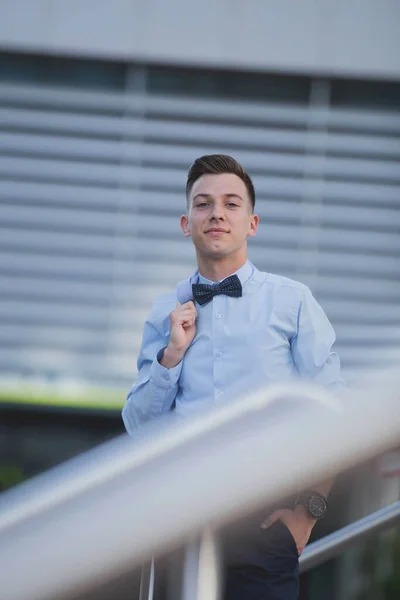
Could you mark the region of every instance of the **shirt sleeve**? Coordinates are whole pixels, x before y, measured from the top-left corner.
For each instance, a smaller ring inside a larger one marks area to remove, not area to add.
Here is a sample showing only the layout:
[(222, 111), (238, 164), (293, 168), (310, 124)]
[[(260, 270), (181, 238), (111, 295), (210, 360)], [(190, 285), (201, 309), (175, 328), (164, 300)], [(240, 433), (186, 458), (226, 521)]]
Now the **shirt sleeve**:
[(297, 323), (297, 332), (291, 341), (291, 348), (294, 363), (301, 378), (314, 381), (333, 390), (341, 390), (345, 388), (345, 383), (340, 374), (340, 363), (339, 356), (332, 349), (336, 338), (334, 330), (329, 320), (309, 289), (305, 288), (302, 294), (298, 310)]
[(143, 339), (137, 363), (138, 373), (135, 382), (128, 395), (122, 413), (122, 418), (127, 431), (130, 435), (141, 425), (171, 410), (178, 388), (178, 383), (182, 367), (182, 360), (175, 368), (167, 369), (160, 364), (163, 350), (167, 344), (167, 338), (159, 331), (151, 314), (144, 326)]

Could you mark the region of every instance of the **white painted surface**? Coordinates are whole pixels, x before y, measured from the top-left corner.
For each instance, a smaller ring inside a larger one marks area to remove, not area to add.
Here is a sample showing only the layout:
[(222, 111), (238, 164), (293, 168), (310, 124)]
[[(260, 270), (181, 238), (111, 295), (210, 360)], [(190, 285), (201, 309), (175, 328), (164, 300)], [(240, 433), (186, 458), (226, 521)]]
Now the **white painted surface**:
[(52, 54), (62, 54), (182, 64), (272, 70), (400, 78), (400, 2), (396, 0), (250, 0), (202, 0), (202, 7), (192, 0), (102, 0), (0, 0), (0, 48), (13, 50), (42, 51)]

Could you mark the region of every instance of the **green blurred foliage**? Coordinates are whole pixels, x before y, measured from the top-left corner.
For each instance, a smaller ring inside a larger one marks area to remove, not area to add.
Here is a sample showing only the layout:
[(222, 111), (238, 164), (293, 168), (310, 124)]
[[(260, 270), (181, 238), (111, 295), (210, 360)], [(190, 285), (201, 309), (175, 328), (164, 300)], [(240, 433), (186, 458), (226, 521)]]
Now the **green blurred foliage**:
[(18, 465), (0, 464), (0, 492), (21, 482), (25, 479), (24, 469)]
[(378, 538), (374, 538), (368, 541), (361, 556), (360, 568), (363, 579), (363, 585), (357, 596), (357, 600), (400, 600), (400, 526), (382, 534)]

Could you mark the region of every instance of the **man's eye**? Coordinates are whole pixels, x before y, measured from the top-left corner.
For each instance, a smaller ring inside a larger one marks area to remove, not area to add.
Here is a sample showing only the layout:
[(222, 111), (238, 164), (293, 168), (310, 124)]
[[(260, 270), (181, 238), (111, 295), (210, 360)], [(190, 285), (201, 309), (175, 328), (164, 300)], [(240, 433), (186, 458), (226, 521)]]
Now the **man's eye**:
[(198, 203), (196, 206), (201, 208), (206, 206), (209, 204), (205, 202), (200, 202), (202, 203)]
[(237, 203), (231, 202), (227, 204), (228, 206), (233, 207), (237, 207), (238, 205)]

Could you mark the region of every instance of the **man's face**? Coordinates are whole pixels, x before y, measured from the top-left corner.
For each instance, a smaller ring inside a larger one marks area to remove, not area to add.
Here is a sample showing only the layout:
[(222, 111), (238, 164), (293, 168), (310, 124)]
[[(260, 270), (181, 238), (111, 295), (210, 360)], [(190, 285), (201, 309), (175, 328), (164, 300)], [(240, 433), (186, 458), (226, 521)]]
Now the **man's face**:
[(251, 204), (245, 184), (239, 177), (233, 174), (220, 174), (216, 175), (203, 175), (194, 184), (189, 197), (188, 214), (181, 217), (181, 225), (185, 236), (192, 237), (197, 253), (204, 257), (219, 259), (236, 254), (246, 256), (247, 248), (247, 237), (256, 235), (258, 223), (258, 217), (252, 213)]

